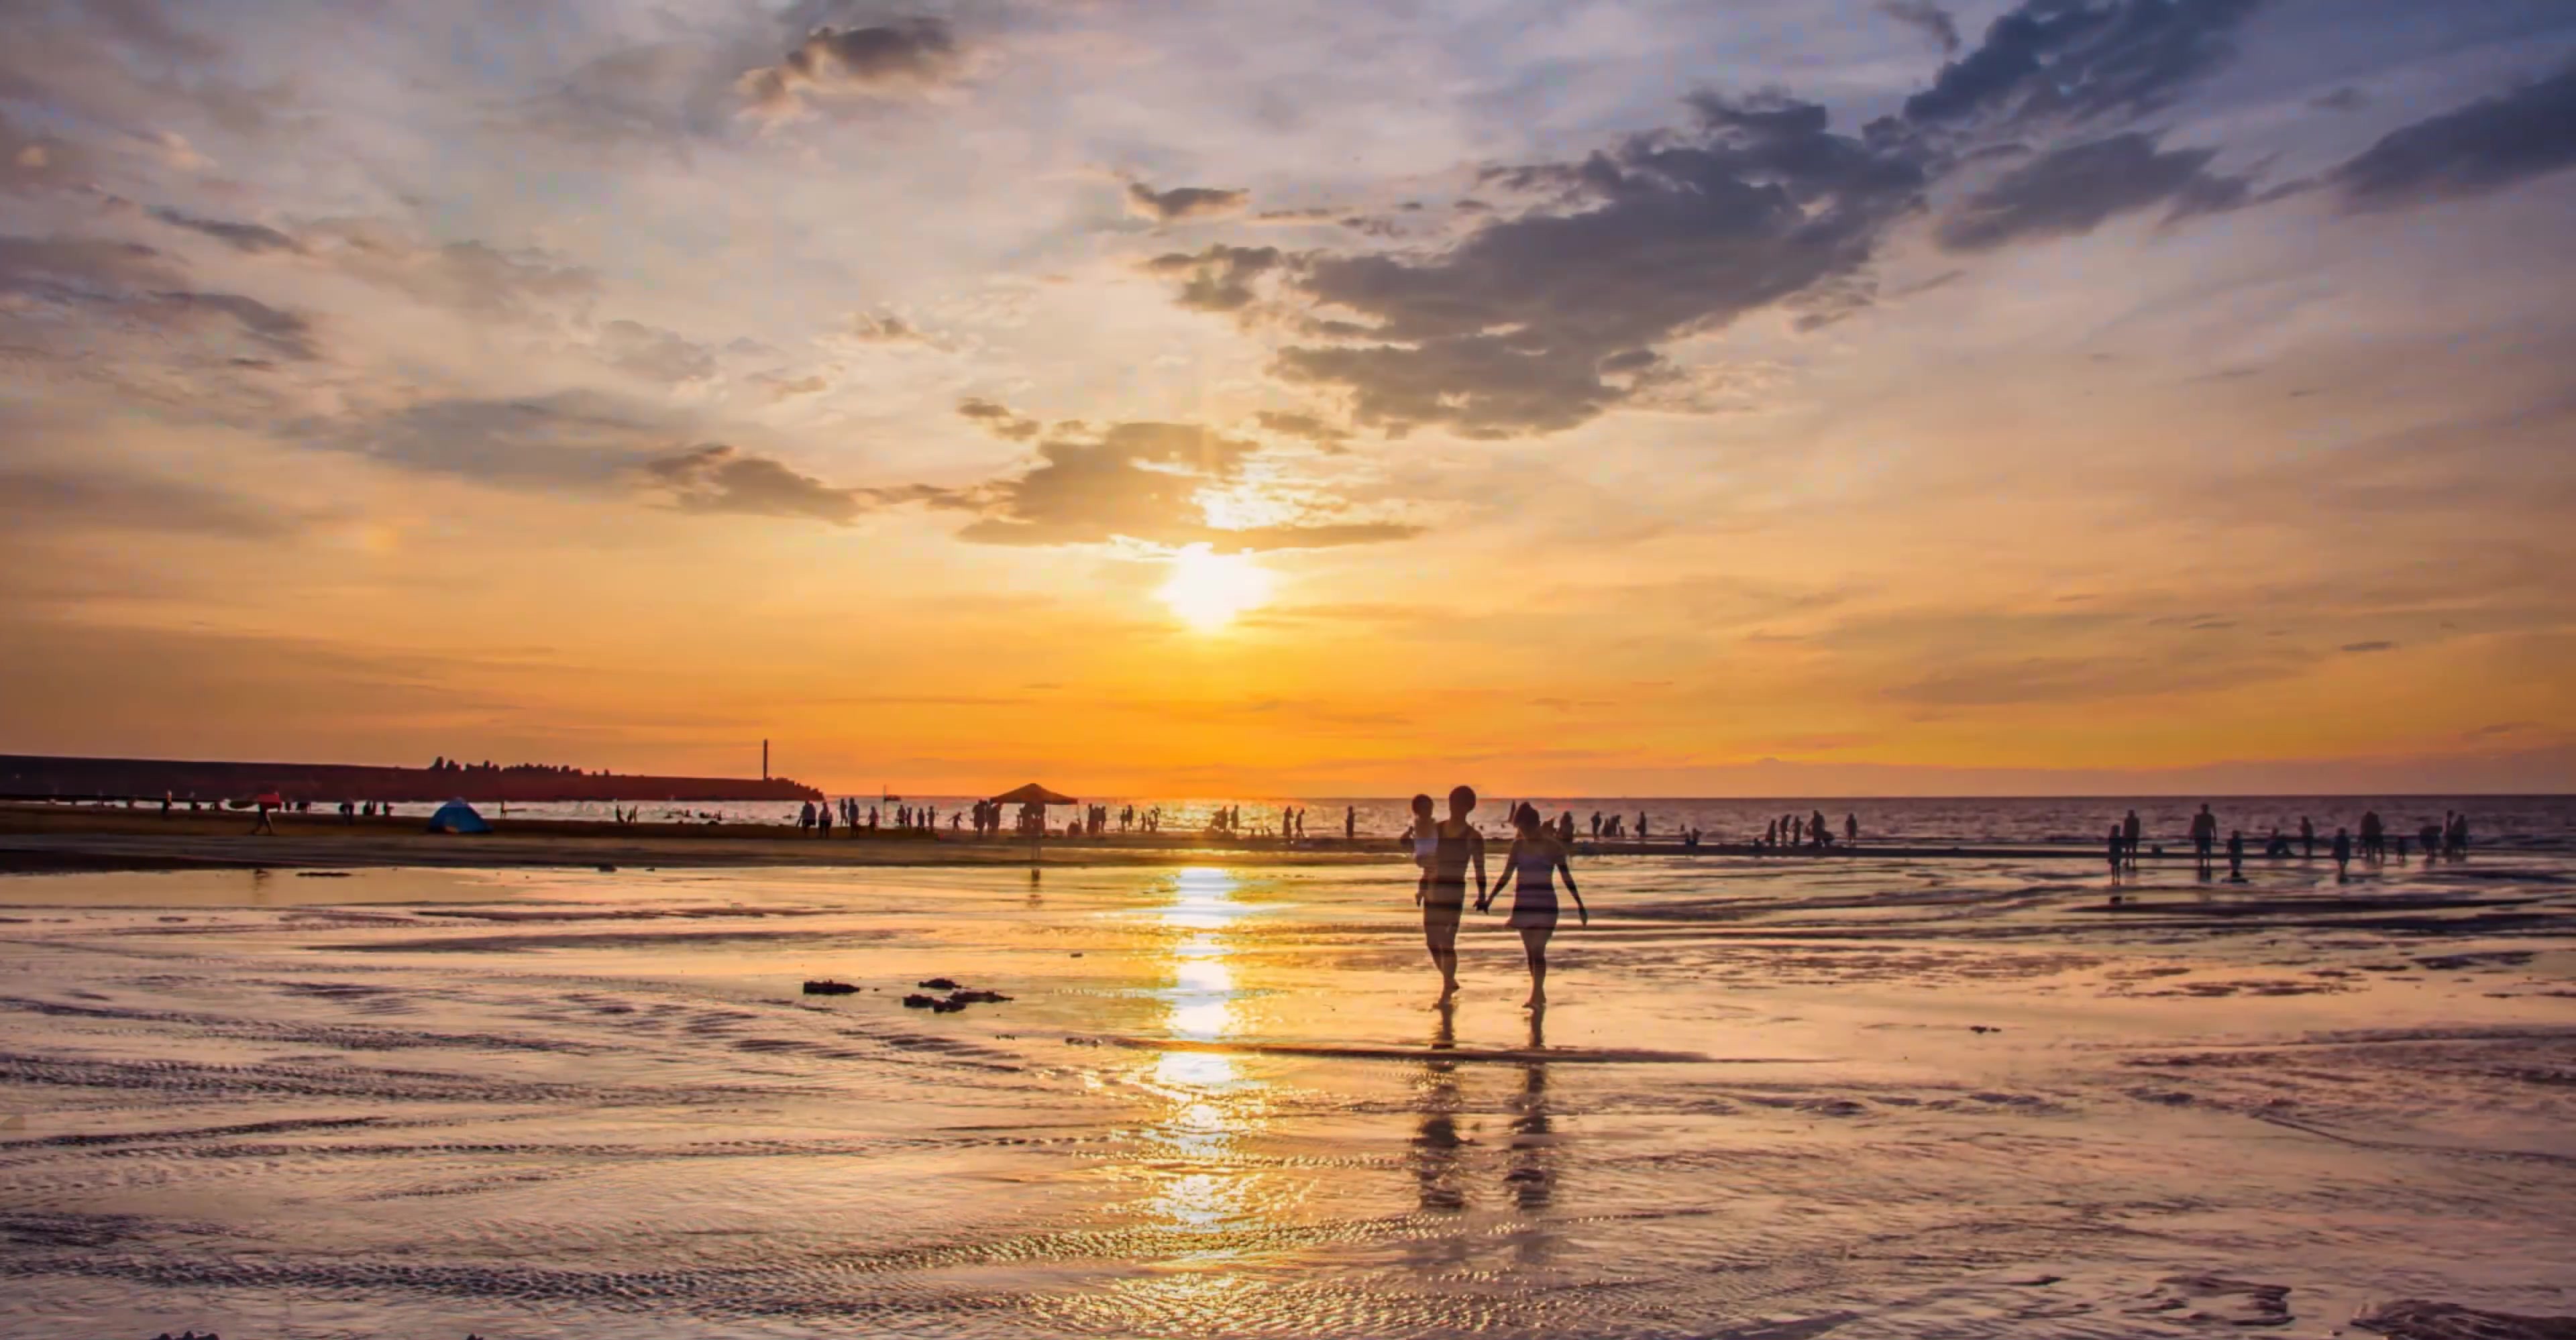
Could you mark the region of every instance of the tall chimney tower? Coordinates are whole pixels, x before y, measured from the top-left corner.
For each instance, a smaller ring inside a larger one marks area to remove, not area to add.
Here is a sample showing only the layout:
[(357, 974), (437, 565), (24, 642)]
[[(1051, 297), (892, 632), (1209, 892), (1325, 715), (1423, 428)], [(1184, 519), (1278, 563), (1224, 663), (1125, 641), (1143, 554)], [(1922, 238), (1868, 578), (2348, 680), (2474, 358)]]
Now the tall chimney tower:
[(762, 743), (762, 780), (767, 781), (770, 777), (770, 742), (765, 737)]

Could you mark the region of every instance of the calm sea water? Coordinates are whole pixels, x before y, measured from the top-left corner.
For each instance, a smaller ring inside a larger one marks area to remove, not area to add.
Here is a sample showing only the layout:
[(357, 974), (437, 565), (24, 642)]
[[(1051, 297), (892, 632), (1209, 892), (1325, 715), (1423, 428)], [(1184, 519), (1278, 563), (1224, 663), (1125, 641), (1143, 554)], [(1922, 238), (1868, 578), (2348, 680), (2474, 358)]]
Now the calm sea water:
[[(1585, 831), (1594, 812), (1623, 814), (1632, 834), (1642, 812), (1651, 838), (1670, 838), (1686, 826), (1703, 829), (1711, 841), (1740, 841), (1759, 836), (1770, 820), (1822, 811), (1839, 839), (1846, 816), (1858, 818), (1864, 842), (1959, 843), (2095, 843), (2129, 808), (2137, 809), (2149, 841), (2182, 844), (2201, 798), (2125, 798), (1765, 799), (1491, 796), (1481, 802), (1476, 816), (1491, 829), (1502, 832), (1509, 806), (1528, 800), (1550, 817), (1570, 811)], [(2364, 811), (2379, 812), (2392, 835), (2406, 836), (2454, 811), (2469, 813), (2475, 846), (2550, 851), (2576, 847), (2576, 796), (2206, 797), (2222, 826), (2257, 840), (2275, 826), (2294, 836), (2302, 816), (2312, 820), (2323, 841), (2339, 827), (2356, 828)], [(1165, 833), (1200, 831), (1220, 808), (1239, 806), (1247, 829), (1276, 833), (1282, 806), (1304, 806), (1309, 836), (1340, 836), (1346, 809), (1354, 811), (1356, 831), (1365, 836), (1394, 836), (1406, 826), (1405, 799), (1328, 797), (1295, 799), (1244, 797), (1102, 797), (1114, 814), (1126, 807), (1163, 809)], [(791, 803), (739, 802), (686, 805), (642, 802), (648, 820), (716, 814), (726, 823), (793, 824), (799, 807)], [(512, 815), (537, 818), (608, 818), (607, 804), (583, 803), (511, 806)], [(942, 827), (974, 802), (970, 796), (909, 796), (897, 803), (935, 808)], [(1076, 812), (1061, 806), (1050, 813), (1059, 826)], [(891, 809), (874, 795), (861, 801)]]

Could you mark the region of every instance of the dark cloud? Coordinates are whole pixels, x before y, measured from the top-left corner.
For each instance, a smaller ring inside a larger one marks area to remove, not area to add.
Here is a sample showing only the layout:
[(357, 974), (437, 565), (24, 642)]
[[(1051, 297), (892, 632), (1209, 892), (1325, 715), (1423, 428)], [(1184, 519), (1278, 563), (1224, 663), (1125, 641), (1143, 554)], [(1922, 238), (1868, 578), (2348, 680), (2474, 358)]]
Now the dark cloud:
[(156, 304), (165, 312), (181, 320), (209, 312), (227, 318), (259, 344), (280, 357), (296, 361), (311, 361), (320, 357), (310, 320), (299, 314), (282, 310), (239, 294), (169, 291), (153, 294)]
[[(1486, 179), (1516, 192), (1545, 194), (1552, 206), (1493, 223), (1442, 254), (1419, 259), (1382, 255), (1308, 257), (1295, 266), (1288, 283), (1317, 307), (1354, 314), (1342, 343), (1283, 349), (1276, 368), (1287, 379), (1345, 390), (1357, 421), (1399, 432), (1418, 424), (1441, 424), (1472, 438), (1560, 431), (1588, 421), (1638, 388), (1605, 372), (1638, 373), (1648, 366), (1637, 352), (1667, 340), (1714, 329), (1770, 305), (1865, 301), (1858, 279), (1888, 227), (1921, 209), (1927, 177), (1919, 160), (1831, 132), (1823, 107), (1773, 96), (1743, 102), (1705, 94), (1691, 101), (1700, 123), (1690, 131), (1641, 136), (1580, 162), (1497, 168)], [(1204, 282), (1198, 307), (1250, 298), (1242, 286)]]
[(129, 298), (138, 290), (178, 287), (186, 282), (181, 272), (154, 249), (137, 244), (78, 237), (0, 236), (0, 292), (62, 304), (111, 303)]
[(264, 353), (296, 362), (319, 358), (309, 319), (242, 295), (190, 290), (184, 273), (166, 256), (144, 245), (91, 238), (0, 236), (0, 292), (67, 308), (88, 309), (178, 330), (199, 330), (209, 317), (249, 338)]
[(1130, 182), (1126, 188), (1125, 197), (1130, 213), (1159, 222), (1171, 222), (1223, 218), (1241, 212), (1250, 199), (1248, 190), (1193, 187), (1180, 187), (1158, 192), (1144, 182)]
[(712, 351), (673, 332), (622, 319), (608, 322), (600, 330), (596, 346), (601, 357), (614, 366), (651, 382), (672, 384), (713, 377), (717, 365)]
[(0, 512), (13, 530), (73, 530), (91, 528), (196, 534), (245, 539), (274, 539), (299, 530), (298, 520), (243, 497), (181, 481), (78, 471), (33, 468), (0, 471)]
[(1329, 449), (1337, 449), (1352, 437), (1350, 432), (1315, 415), (1303, 413), (1268, 411), (1257, 411), (1256, 420), (1261, 427), (1274, 433), (1301, 438)]
[(1920, 126), (1948, 127), (1982, 121), (2011, 122), (2146, 114), (2169, 106), (2180, 93), (2220, 67), (2235, 53), (2228, 37), (2264, 0), (2026, 0), (1991, 24), (1978, 48), (1941, 68), (1931, 88), (1906, 100), (1904, 118)]
[(2350, 211), (2380, 210), (2427, 200), (2478, 196), (2499, 191), (2523, 181), (2576, 166), (2576, 63), (2554, 75), (2394, 131), (2364, 152), (2334, 169), (2327, 179)]
[(773, 118), (801, 111), (806, 97), (910, 98), (963, 79), (968, 67), (967, 55), (944, 20), (924, 17), (848, 29), (825, 26), (814, 29), (778, 63), (742, 74), (736, 86), (752, 110)]
[(1287, 257), (1276, 247), (1245, 247), (1217, 244), (1197, 253), (1171, 253), (1146, 261), (1147, 271), (1182, 280), (1176, 301), (1182, 306), (1213, 312), (1234, 312), (1249, 306), (1256, 298), (1253, 281), (1279, 267)]
[(1955, 253), (1990, 250), (2018, 240), (2086, 233), (2114, 216), (2163, 206), (2169, 219), (2239, 207), (2251, 197), (2249, 179), (2208, 172), (2215, 150), (2160, 150), (2150, 134), (2131, 132), (2057, 148), (2018, 166), (1970, 197), (1936, 229), (1939, 243)]
[(297, 242), (284, 232), (259, 224), (213, 219), (192, 215), (174, 208), (156, 207), (149, 211), (153, 217), (165, 223), (211, 237), (239, 251), (253, 254), (302, 250)]
[(2361, 89), (2345, 85), (2310, 100), (2309, 106), (2319, 110), (2342, 112), (2356, 111), (2369, 105), (2370, 99)]
[(1319, 224), (1336, 222), (1349, 212), (1345, 208), (1326, 206), (1275, 209), (1262, 211), (1253, 216), (1252, 222), (1270, 224)]
[(864, 343), (927, 343), (927, 336), (898, 315), (872, 316), (864, 313), (854, 316), (848, 334), (849, 338)]
[(2397, 649), (2399, 643), (2375, 640), (2343, 644), (2339, 650), (2348, 654), (2365, 654), (2385, 652)]
[(881, 500), (864, 490), (831, 487), (768, 457), (742, 453), (728, 445), (710, 444), (644, 464), (644, 474), (656, 485), (670, 490), (677, 506), (683, 511), (816, 519), (845, 526)]
[(982, 515), (959, 534), (977, 543), (1028, 545), (1105, 543), (1120, 537), (1170, 546), (1205, 543), (1221, 550), (1319, 548), (1402, 539), (1419, 533), (1419, 527), (1383, 522), (1355, 522), (1322, 518), (1254, 529), (1228, 530), (1207, 525), (1199, 492), (1240, 480), (1245, 463), (1260, 450), (1257, 444), (1192, 424), (1129, 422), (1110, 425), (1094, 436), (1050, 438), (1039, 445), (1039, 463), (1025, 472), (937, 500), (938, 505), (979, 511)]
[(289, 425), (288, 434), (312, 445), (357, 453), (396, 467), (508, 487), (563, 491), (609, 491), (651, 461), (667, 458), (698, 437), (687, 419), (661, 408), (587, 391), (568, 391), (546, 396), (514, 399), (447, 398), (423, 402), (384, 414), (336, 420), (310, 420)]
[(977, 423), (997, 436), (1010, 440), (1025, 441), (1036, 437), (1043, 427), (1036, 419), (1020, 416), (1002, 404), (978, 398), (969, 398), (960, 402), (957, 412), (962, 416)]
[(1876, 7), (1879, 12), (1920, 32), (1931, 40), (1946, 54), (1954, 54), (1963, 43), (1953, 16), (1931, 0), (1880, 0)]

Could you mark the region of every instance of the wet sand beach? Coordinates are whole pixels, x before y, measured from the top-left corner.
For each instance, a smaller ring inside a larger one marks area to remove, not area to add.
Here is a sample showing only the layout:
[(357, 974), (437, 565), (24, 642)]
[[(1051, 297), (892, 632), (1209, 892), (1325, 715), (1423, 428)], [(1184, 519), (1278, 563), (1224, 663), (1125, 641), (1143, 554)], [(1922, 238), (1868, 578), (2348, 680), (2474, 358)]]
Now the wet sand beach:
[[(2533, 856), (2378, 868), (2338, 887), (2329, 862), (2261, 864), (2246, 887), (2151, 872), (2122, 907), (2057, 861), (1594, 861), (1581, 868), (1594, 925), (1559, 935), (1547, 1014), (1524, 1014), (1518, 945), (1496, 918), (1468, 918), (1463, 1000), (1437, 1012), (1403, 866), (1233, 862), (1053, 869), (1034, 890), (1023, 869), (205, 871), (22, 876), (1, 882), (0, 1335), (595, 1336), (603, 1334), (1895, 1336), (2329, 1334), (2365, 1314), (2438, 1334), (2448, 1306), (2548, 1318), (2576, 1307), (2576, 865)], [(939, 1015), (901, 1003), (934, 976), (1011, 997)], [(852, 995), (804, 996), (808, 978), (850, 983)]]

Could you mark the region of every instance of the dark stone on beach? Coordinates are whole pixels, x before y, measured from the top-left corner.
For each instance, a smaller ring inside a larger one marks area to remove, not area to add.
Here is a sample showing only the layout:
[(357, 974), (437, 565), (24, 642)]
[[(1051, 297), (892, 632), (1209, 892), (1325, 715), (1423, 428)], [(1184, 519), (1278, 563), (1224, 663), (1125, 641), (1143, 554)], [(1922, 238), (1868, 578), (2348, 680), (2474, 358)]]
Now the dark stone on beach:
[(1971, 1025), (1971, 1031), (1978, 1034), (1998, 1033), (2003, 1030), (1996, 1026)]
[(2576, 1317), (2539, 1317), (2483, 1311), (2445, 1303), (2406, 1298), (2365, 1309), (2352, 1320), (2355, 1327), (2399, 1340), (2576, 1340)]
[(803, 993), (809, 995), (842, 995), (853, 994), (859, 989), (855, 986), (832, 980), (808, 980), (803, 983)]
[(617, 873), (618, 867), (613, 864), (601, 864), (596, 867), (597, 872), (602, 873)]
[(917, 986), (926, 990), (953, 991), (960, 988), (960, 984), (944, 977), (937, 977), (918, 982)]
[[(924, 1008), (939, 1013), (961, 1012), (972, 1004), (1002, 1003), (1009, 1001), (1010, 997), (994, 991), (956, 988), (954, 982), (949, 982), (950, 992), (945, 998), (917, 993), (906, 995), (903, 1003), (908, 1008)], [(931, 986), (948, 981), (946, 979), (936, 979), (922, 985)]]

